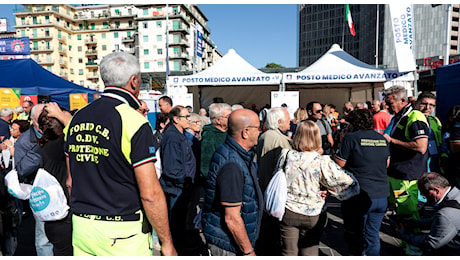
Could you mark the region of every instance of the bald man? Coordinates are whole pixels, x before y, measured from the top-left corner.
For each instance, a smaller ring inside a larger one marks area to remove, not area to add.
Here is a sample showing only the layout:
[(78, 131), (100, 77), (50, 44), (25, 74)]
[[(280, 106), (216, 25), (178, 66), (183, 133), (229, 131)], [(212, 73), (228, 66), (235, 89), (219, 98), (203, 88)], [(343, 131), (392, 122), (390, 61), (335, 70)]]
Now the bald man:
[(254, 159), (254, 153), (249, 150), (257, 144), (260, 124), (256, 113), (247, 109), (234, 110), (230, 115), (228, 126), (228, 134), (224, 143), (218, 147), (211, 160), (211, 166), (205, 182), (205, 199), (202, 217), (203, 221), (204, 233), (212, 256), (243, 256), (255, 255), (254, 248), (259, 232), (263, 207), (263, 197), (257, 179), (257, 168)]

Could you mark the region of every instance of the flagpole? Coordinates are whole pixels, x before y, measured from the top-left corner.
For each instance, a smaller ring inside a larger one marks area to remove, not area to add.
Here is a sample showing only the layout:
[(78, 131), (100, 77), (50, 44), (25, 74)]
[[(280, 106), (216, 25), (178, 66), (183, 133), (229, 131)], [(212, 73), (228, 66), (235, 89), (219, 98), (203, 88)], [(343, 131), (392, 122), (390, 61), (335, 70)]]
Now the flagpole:
[[(344, 34), (345, 28), (345, 23), (343, 23), (342, 38), (342, 45), (341, 46), (342, 50), (346, 50), (344, 48), (344, 36), (345, 32)], [(346, 9), (345, 11), (345, 18), (346, 16)], [(346, 19), (345, 20), (346, 22)]]
[(166, 31), (166, 42), (165, 40), (166, 48), (166, 71), (165, 75), (166, 87), (166, 95), (170, 95), (169, 91), (170, 92), (168, 84), (169, 78), (169, 72), (170, 74), (169, 67), (169, 45), (168, 41), (169, 33), (168, 29), (169, 11), (169, 6), (170, 5), (166, 4), (166, 27), (165, 25)]
[(379, 35), (379, 4), (377, 4), (377, 12), (376, 16), (377, 20), (376, 25), (376, 48), (375, 61), (375, 65), (377, 69), (378, 67), (378, 61), (379, 51), (378, 47)]

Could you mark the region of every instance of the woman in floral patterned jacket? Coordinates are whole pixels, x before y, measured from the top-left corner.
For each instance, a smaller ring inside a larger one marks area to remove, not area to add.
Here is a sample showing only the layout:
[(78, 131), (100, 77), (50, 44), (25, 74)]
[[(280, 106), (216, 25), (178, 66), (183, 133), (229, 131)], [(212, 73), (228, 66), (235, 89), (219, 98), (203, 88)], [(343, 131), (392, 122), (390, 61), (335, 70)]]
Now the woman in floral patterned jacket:
[(307, 255), (319, 255), (319, 243), (327, 218), (326, 212), (322, 210), (325, 203), (325, 196), (322, 196), (321, 190), (326, 190), (333, 196), (341, 200), (349, 198), (359, 193), (359, 185), (353, 175), (340, 167), (328, 155), (320, 155), (317, 151), (321, 150), (321, 140), (319, 129), (315, 123), (311, 121), (305, 121), (300, 123), (296, 132), (293, 138), (293, 146), (294, 150), (283, 149), (279, 160), (278, 165), (284, 165), (284, 160), (287, 160), (285, 168), (286, 177), (288, 185), (288, 192), (285, 213), (281, 222), (282, 254), (290, 256)]

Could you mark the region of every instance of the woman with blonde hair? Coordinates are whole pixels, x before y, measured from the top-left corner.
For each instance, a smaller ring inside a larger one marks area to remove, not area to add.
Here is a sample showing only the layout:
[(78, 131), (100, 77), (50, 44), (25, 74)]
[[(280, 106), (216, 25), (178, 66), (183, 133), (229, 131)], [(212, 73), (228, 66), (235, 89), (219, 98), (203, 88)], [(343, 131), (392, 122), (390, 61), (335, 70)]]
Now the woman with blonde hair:
[(284, 161), (287, 160), (285, 168), (286, 177), (288, 185), (288, 192), (285, 213), (281, 222), (282, 254), (287, 256), (310, 255), (318, 256), (319, 252), (319, 243), (327, 218), (326, 212), (322, 210), (325, 203), (325, 196), (322, 196), (322, 190), (326, 190), (333, 196), (341, 200), (349, 198), (359, 193), (359, 185), (355, 178), (339, 166), (328, 156), (323, 156), (318, 153), (322, 145), (320, 131), (317, 125), (311, 121), (304, 121), (299, 123), (292, 142), (293, 150), (283, 149), (277, 166), (284, 165)]
[(308, 116), (305, 108), (299, 107), (294, 113), (294, 117), (291, 122), (289, 131), (293, 134), (294, 134), (297, 128), (298, 123), (304, 120), (306, 120)]

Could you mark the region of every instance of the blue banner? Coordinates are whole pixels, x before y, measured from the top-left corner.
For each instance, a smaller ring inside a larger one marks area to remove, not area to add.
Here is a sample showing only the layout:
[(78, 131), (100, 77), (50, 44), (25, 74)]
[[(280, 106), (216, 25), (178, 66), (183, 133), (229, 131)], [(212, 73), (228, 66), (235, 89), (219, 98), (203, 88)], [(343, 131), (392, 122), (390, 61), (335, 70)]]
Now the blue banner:
[(0, 55), (30, 55), (30, 42), (29, 37), (22, 37), (20, 38), (4, 38), (0, 39)]
[(198, 57), (202, 57), (202, 45), (203, 37), (202, 33), (198, 30), (197, 29), (197, 33), (196, 50), (196, 54)]

